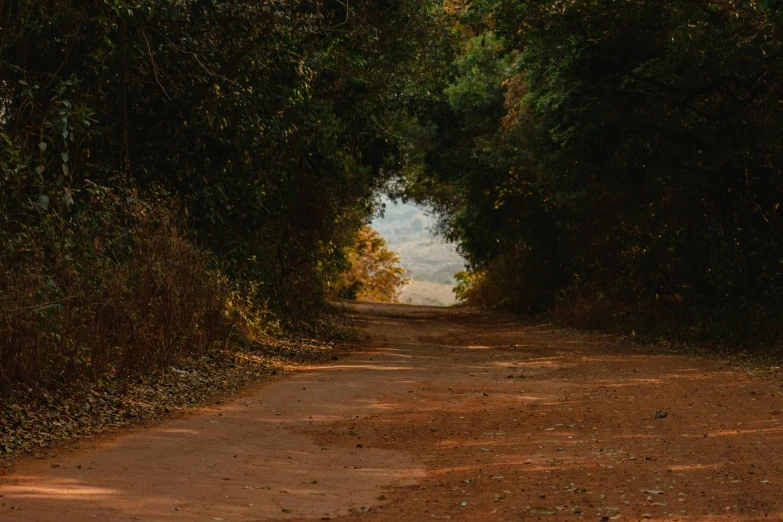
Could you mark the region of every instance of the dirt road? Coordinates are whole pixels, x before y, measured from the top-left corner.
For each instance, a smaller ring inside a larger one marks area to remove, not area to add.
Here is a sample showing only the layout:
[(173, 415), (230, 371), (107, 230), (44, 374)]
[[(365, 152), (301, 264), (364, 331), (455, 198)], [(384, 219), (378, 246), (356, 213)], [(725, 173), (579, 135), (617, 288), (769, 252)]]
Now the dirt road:
[(419, 521), (437, 519), (475, 521), (552, 520), (783, 520), (783, 464), (781, 379), (771, 374), (751, 374), (715, 362), (619, 346), (608, 337), (563, 332), (544, 326), (524, 326), (450, 310), (388, 305), (357, 305), (370, 337), (362, 346), (348, 347), (338, 360), (247, 390), (246, 395), (96, 445), (25, 465), (0, 483), (0, 520), (69, 521), (175, 520), (180, 521), (337, 520)]

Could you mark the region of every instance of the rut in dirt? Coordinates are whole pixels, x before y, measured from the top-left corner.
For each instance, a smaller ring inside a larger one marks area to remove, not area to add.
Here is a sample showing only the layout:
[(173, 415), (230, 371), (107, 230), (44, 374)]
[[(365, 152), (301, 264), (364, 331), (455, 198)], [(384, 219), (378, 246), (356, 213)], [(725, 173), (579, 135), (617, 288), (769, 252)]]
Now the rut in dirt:
[(412, 521), (438, 519), (475, 520), (783, 520), (783, 505), (779, 499), (783, 478), (780, 414), (783, 403), (778, 373), (742, 371), (715, 360), (658, 353), (655, 348), (626, 346), (612, 337), (577, 333), (451, 309), (389, 305), (358, 304), (352, 310), (363, 323), (368, 339), (359, 346), (344, 346), (336, 361), (247, 389), (242, 396), (162, 423), (21, 466), (0, 485), (1, 520), (369, 520)]

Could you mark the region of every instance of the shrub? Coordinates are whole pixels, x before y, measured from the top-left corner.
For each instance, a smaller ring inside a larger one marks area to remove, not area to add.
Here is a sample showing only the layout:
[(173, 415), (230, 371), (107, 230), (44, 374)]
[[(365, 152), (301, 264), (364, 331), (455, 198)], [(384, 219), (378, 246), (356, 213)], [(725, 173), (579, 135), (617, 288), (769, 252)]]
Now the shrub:
[[(98, 215), (105, 217), (99, 222), (84, 223), (78, 216), (55, 227), (40, 226), (20, 230), (7, 241), (1, 258), (3, 269), (0, 285), (0, 389), (8, 393), (17, 385), (38, 388), (69, 385), (77, 381), (117, 375), (125, 378), (169, 363), (182, 355), (200, 353), (217, 347), (226, 341), (231, 324), (226, 308), (228, 286), (225, 278), (209, 266), (207, 256), (184, 237), (170, 208), (163, 203), (154, 208), (136, 201), (123, 208), (117, 203), (119, 198), (108, 198), (113, 204), (103, 202), (102, 212), (91, 212), (89, 220)], [(78, 244), (70, 245), (67, 238), (75, 240), (78, 235)], [(119, 227), (133, 222), (132, 229)]]

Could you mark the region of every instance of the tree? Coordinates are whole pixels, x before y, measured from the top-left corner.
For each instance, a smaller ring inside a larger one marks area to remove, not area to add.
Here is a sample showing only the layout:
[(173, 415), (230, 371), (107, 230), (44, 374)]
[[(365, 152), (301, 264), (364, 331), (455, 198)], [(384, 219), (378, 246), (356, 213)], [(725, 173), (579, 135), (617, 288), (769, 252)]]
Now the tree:
[(342, 298), (376, 302), (396, 302), (401, 288), (409, 281), (403, 277), (405, 270), (399, 266), (400, 260), (399, 255), (395, 252), (388, 250), (385, 240), (373, 229), (367, 225), (363, 225), (355, 235), (354, 243), (347, 249), (346, 260), (348, 267), (340, 276), (335, 283), (336, 294)]
[(465, 6), (455, 27), (463, 39), (461, 51), (441, 85), (435, 109), (417, 112), (419, 127), (428, 133), (408, 178), (407, 194), (442, 211), (444, 232), (457, 243), (474, 270), (507, 291), (500, 301), (521, 309), (541, 311), (580, 295), (613, 302), (622, 311), (617, 317), (668, 317), (689, 325), (684, 330), (697, 337), (716, 324), (733, 324), (739, 339), (750, 335), (779, 336), (775, 321), (783, 291), (783, 231), (778, 204), (783, 195), (782, 150), (777, 139), (781, 126), (783, 62), (781, 25), (777, 3), (679, 0), (672, 2), (551, 1), (491, 0)]

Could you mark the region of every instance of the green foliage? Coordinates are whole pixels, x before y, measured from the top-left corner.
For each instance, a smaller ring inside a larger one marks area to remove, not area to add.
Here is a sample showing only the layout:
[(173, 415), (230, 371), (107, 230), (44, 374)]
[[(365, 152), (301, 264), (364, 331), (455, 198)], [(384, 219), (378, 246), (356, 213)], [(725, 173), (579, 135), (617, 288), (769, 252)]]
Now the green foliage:
[(611, 1), (540, 2), (497, 0), (467, 7), (458, 23), (467, 37), (440, 90), (445, 94), (434, 110), (417, 113), (421, 129), (435, 129), (416, 157), (419, 165), (409, 169), (407, 195), (432, 205), (443, 213), (443, 229), (460, 247), (475, 272), (505, 291), (498, 301), (524, 309), (541, 310), (600, 297), (592, 309), (613, 310), (614, 322), (641, 323), (657, 317), (689, 325), (687, 337), (701, 338), (730, 317), (744, 317), (736, 339), (780, 337), (775, 325), (783, 289), (783, 225), (778, 214), (783, 188), (779, 135), (781, 126), (782, 29), (775, 3)]
[[(227, 321), (255, 339), (269, 323), (268, 309), (285, 318), (312, 313), (341, 277), (343, 291), (376, 299), (396, 293), (400, 274), (385, 249), (362, 228), (380, 190), (427, 203), (441, 215), (440, 231), (457, 244), (470, 265), (458, 288), (459, 298), (531, 311), (547, 310), (584, 325), (665, 323), (689, 338), (733, 330), (738, 340), (779, 338), (780, 301), (783, 296), (783, 224), (780, 219), (783, 107), (783, 37), (779, 2), (577, 0), (573, 1), (483, 0), (474, 2), (286, 0), (189, 2), (149, 0), (85, 2), (10, 0), (0, 10), (0, 338), (17, 340), (0, 348), (0, 372), (8, 389), (16, 382), (64, 382), (93, 368), (102, 373), (164, 363), (187, 343), (214, 349)], [(128, 339), (88, 341), (91, 329), (128, 316)], [(183, 327), (159, 337), (146, 335), (178, 319)], [(382, 285), (368, 285), (379, 266), (392, 267)], [(146, 337), (166, 349), (158, 353), (137, 339)], [(345, 266), (362, 267), (346, 282)]]
[[(455, 62), (456, 75), (454, 82), (446, 87), (444, 91), (450, 106), (456, 113), (464, 117), (470, 128), (465, 130), (480, 130), (482, 122), (489, 120), (486, 115), (495, 113), (499, 116), (498, 107), (502, 107), (503, 94), (502, 83), (505, 78), (511, 57), (505, 56), (502, 40), (498, 40), (491, 32), (467, 41), (463, 54)], [(474, 114), (480, 117), (474, 122), (470, 120)]]
[[(407, 119), (405, 105), (425, 77), (427, 41), (441, 29), (438, 2), (366, 0), (351, 2), (286, 0), (186, 2), (167, 0), (69, 2), (62, 0), (10, 0), (0, 11), (0, 265), (16, 290), (3, 288), (0, 338), (13, 331), (19, 307), (69, 318), (88, 332), (92, 313), (66, 303), (102, 303), (110, 289), (140, 306), (128, 312), (135, 333), (116, 350), (141, 350), (134, 365), (163, 364), (146, 356), (139, 339), (165, 322), (159, 313), (179, 316), (183, 328), (200, 331), (200, 319), (181, 306), (187, 288), (176, 288), (177, 283), (202, 288), (184, 277), (171, 255), (191, 249), (198, 262), (193, 276), (214, 269), (217, 279), (226, 278), (224, 298), (243, 305), (248, 332), (259, 330), (256, 317), (269, 307), (285, 318), (311, 313), (321, 303), (328, 285), (344, 265), (344, 249), (373, 207), (375, 194), (403, 161), (396, 128)], [(134, 232), (140, 226), (139, 207), (153, 214), (159, 206), (177, 209), (177, 241), (158, 246), (174, 250), (149, 259)], [(35, 357), (49, 369), (15, 370), (12, 365), (27, 358), (22, 352), (0, 362), (8, 387), (16, 381), (34, 383), (36, 375), (56, 375), (64, 360), (53, 344), (44, 344)], [(83, 343), (79, 353), (103, 353), (82, 333), (58, 333), (56, 323), (40, 318), (25, 325), (30, 347), (38, 336), (59, 335), (62, 346)], [(142, 282), (153, 300), (171, 298), (164, 310), (134, 301), (133, 293)], [(113, 271), (126, 277), (117, 283), (106, 274)], [(147, 260), (166, 273), (145, 269)], [(202, 310), (233, 309), (225, 303)], [(81, 367), (93, 367), (89, 356)]]
[(144, 195), (152, 187), (161, 188), (179, 200), (197, 242), (217, 254), (233, 277), (262, 282), (272, 303), (293, 312), (317, 303), (318, 291), (332, 274), (343, 229), (355, 229), (370, 210), (372, 196), (394, 166), (397, 152), (390, 123), (402, 106), (393, 102), (410, 85), (426, 39), (439, 14), (435, 4), (408, 1), (391, 4), (376, 0), (343, 3), (290, 0), (190, 2), (158, 1), (72, 3), (55, 0), (36, 2), (18, 0), (3, 12), (3, 75), (0, 81), (4, 182), (7, 216), (22, 206), (36, 205), (43, 214), (78, 204), (88, 186), (116, 187), (119, 174), (134, 181)]
[(458, 302), (462, 303), (469, 302), (471, 294), (471, 290), (477, 287), (477, 280), (482, 275), (477, 273), (464, 270), (456, 273), (453, 276), (456, 282), (453, 291)]

